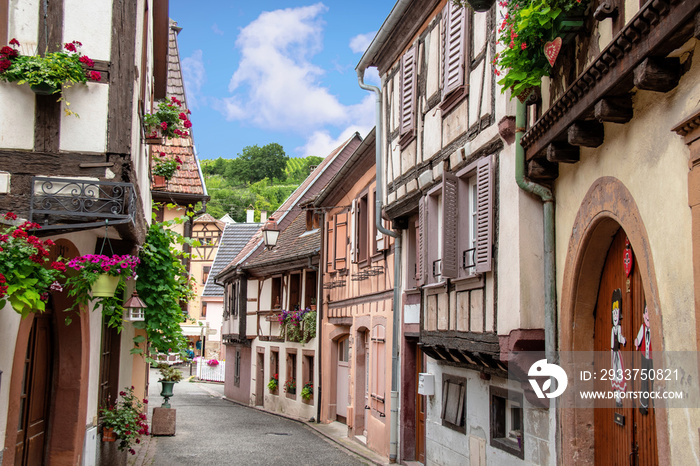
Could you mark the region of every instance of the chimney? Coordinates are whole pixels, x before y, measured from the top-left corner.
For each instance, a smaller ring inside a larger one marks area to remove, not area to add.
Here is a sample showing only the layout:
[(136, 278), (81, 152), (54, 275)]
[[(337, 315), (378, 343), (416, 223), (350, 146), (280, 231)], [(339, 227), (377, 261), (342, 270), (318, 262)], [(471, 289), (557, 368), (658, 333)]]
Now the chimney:
[(267, 211), (263, 211), (265, 210), (261, 211), (260, 223), (265, 223), (267, 220)]
[(252, 209), (247, 209), (246, 212), (246, 223), (254, 223), (254, 210)]

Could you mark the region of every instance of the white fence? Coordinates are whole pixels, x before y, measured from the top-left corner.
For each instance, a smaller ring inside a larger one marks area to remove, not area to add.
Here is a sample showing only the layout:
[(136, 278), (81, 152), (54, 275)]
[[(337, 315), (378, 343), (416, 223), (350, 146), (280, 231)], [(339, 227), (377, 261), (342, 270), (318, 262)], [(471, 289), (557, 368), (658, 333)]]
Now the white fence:
[(206, 360), (197, 357), (197, 364), (196, 377), (201, 380), (217, 382), (224, 382), (225, 378), (225, 361), (219, 361), (219, 365), (212, 366), (208, 365)]

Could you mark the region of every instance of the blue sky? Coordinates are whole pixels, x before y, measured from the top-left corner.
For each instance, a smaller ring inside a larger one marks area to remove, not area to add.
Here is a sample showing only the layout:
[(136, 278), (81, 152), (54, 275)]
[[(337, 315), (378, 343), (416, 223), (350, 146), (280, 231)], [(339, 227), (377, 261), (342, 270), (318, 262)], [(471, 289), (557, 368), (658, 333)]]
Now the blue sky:
[[(394, 5), (394, 0), (327, 0), (323, 2), (281, 1), (267, 0), (250, 2), (209, 0), (170, 0), (170, 16), (182, 29), (178, 42), (197, 151), (200, 159), (236, 157), (245, 146), (280, 143), (290, 157), (324, 156), (356, 130), (364, 137), (374, 124), (374, 96), (358, 87), (355, 68), (367, 46)], [(372, 69), (364, 81), (378, 83), (376, 72)]]

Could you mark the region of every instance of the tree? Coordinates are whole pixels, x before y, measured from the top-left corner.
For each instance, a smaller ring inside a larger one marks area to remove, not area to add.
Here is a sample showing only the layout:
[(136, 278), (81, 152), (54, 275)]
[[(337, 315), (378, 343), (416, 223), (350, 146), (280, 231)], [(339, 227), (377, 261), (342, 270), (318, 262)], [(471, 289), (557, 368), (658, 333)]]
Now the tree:
[(247, 183), (253, 183), (267, 178), (271, 180), (282, 179), (289, 157), (286, 155), (282, 146), (276, 143), (271, 143), (261, 147), (256, 145), (252, 146), (246, 146), (235, 160), (241, 160), (235, 165), (241, 170), (240, 173), (247, 178)]

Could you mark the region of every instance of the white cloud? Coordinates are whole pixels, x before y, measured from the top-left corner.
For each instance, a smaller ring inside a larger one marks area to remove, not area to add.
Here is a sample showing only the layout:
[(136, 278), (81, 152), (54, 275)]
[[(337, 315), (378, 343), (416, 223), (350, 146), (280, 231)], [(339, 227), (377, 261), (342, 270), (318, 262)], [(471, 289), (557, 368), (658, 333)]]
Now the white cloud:
[(186, 92), (188, 106), (193, 109), (197, 108), (202, 98), (200, 94), (202, 86), (206, 80), (206, 73), (203, 62), (203, 51), (200, 49), (194, 51), (191, 56), (181, 60), (181, 66)]
[(377, 31), (364, 34), (360, 34), (351, 38), (349, 46), (353, 53), (364, 53), (369, 46), (371, 42), (376, 35)]
[(236, 42), (241, 56), (238, 67), (230, 80), (229, 90), (233, 95), (218, 102), (216, 107), (229, 120), (247, 120), (257, 126), (272, 130), (307, 131), (320, 128), (326, 125), (345, 126), (353, 123), (354, 106), (346, 107), (320, 82), (326, 71), (311, 62), (312, 57), (322, 50), (322, 36), (324, 23), (320, 16), (328, 9), (321, 2), (310, 6), (282, 9), (263, 13), (255, 20), (241, 30)]
[(211, 28), (213, 32), (217, 35), (223, 36), (224, 34), (224, 32), (220, 29), (216, 23), (214, 23)]

